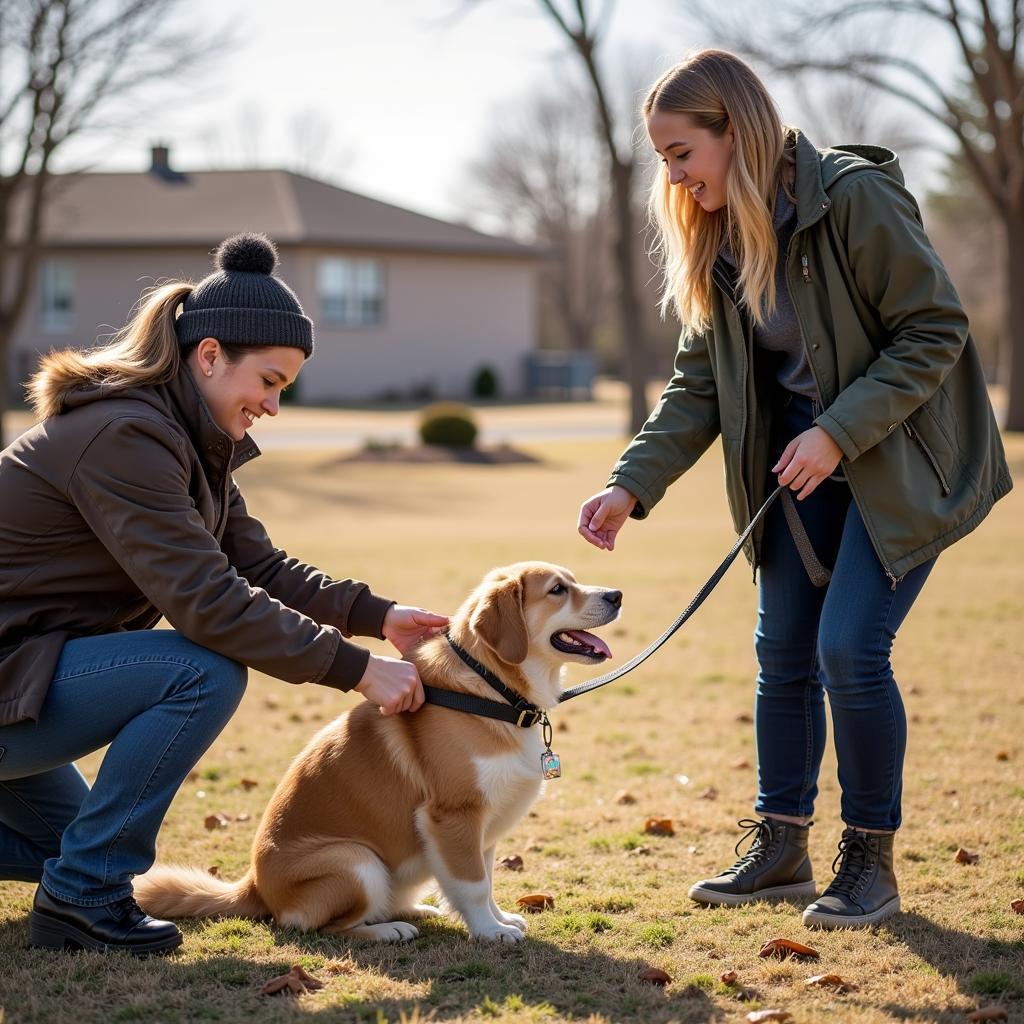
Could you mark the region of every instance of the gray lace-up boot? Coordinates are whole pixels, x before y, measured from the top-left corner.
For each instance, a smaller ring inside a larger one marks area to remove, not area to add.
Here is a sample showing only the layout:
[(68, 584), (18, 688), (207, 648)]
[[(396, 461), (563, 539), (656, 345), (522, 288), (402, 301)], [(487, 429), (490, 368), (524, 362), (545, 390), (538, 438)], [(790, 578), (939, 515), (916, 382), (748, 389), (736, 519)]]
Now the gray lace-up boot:
[[(718, 876), (698, 882), (689, 891), (689, 897), (699, 903), (734, 906), (760, 899), (806, 898), (817, 893), (808, 851), (809, 824), (801, 826), (768, 818), (758, 820), (744, 819), (739, 821), (738, 826), (749, 829), (736, 845), (737, 861)], [(751, 834), (754, 838), (745, 854), (739, 855), (740, 846)]]
[(832, 866), (837, 875), (819, 898), (804, 910), (802, 920), (806, 927), (827, 929), (864, 927), (877, 923), (899, 911), (900, 903), (893, 863), (893, 849), (894, 833), (874, 834), (848, 828), (843, 832), (839, 845), (839, 852)]

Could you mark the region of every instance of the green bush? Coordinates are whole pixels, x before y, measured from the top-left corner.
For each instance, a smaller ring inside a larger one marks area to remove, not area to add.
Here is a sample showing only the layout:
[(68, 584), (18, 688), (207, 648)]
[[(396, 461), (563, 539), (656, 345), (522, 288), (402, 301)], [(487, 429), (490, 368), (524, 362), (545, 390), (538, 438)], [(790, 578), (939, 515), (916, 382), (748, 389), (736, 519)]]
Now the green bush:
[(483, 398), (495, 397), (498, 393), (498, 382), (496, 372), (489, 366), (485, 364), (478, 369), (473, 378), (471, 390), (474, 397)]
[(478, 430), (469, 407), (456, 403), (438, 403), (427, 407), (422, 411), (419, 432), (423, 444), (460, 448), (473, 448)]

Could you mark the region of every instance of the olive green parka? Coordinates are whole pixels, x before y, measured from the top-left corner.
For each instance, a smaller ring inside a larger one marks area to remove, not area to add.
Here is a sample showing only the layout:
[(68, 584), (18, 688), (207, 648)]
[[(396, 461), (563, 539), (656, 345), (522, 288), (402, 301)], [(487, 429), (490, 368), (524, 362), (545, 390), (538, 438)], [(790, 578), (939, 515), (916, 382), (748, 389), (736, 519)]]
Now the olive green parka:
[[(879, 147), (853, 146), (819, 150), (797, 131), (795, 155), (796, 227), (786, 255), (786, 279), (824, 411), (815, 419), (843, 451), (842, 468), (881, 564), (894, 582), (975, 528), (1012, 485), (981, 367), (962, 306), (945, 269), (924, 232), (918, 206), (905, 187), (895, 154)], [(768, 444), (774, 380), (754, 348), (750, 321), (737, 297), (729, 266), (720, 258), (714, 268), (712, 327), (704, 334), (683, 333), (673, 374), (650, 418), (616, 463), (608, 483), (621, 485), (639, 499), (632, 516), (644, 519), (665, 491), (722, 435), (727, 494), (735, 530), (740, 533), (766, 496), (770, 473)], [(745, 551), (755, 568), (759, 559), (760, 533), (756, 531)]]

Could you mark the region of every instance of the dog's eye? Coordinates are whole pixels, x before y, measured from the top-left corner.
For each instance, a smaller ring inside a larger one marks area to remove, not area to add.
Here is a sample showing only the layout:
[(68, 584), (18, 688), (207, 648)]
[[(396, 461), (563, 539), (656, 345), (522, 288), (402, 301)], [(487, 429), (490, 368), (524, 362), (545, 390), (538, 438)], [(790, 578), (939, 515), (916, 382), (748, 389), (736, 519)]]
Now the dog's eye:
[(560, 583), (556, 583), (549, 592), (550, 595), (560, 595), (566, 593), (567, 589), (564, 585)]

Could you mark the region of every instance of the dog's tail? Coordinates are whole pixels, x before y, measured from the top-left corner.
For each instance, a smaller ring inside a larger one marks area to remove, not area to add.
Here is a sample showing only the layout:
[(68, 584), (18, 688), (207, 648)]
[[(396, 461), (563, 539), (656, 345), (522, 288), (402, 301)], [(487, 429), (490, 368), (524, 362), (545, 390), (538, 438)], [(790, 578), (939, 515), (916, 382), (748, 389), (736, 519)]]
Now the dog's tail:
[(239, 916), (257, 918), (269, 917), (271, 913), (258, 892), (252, 870), (236, 883), (228, 882), (199, 869), (168, 865), (156, 865), (150, 871), (134, 880), (133, 885), (136, 899), (142, 909), (156, 918), (171, 919), (190, 917)]

